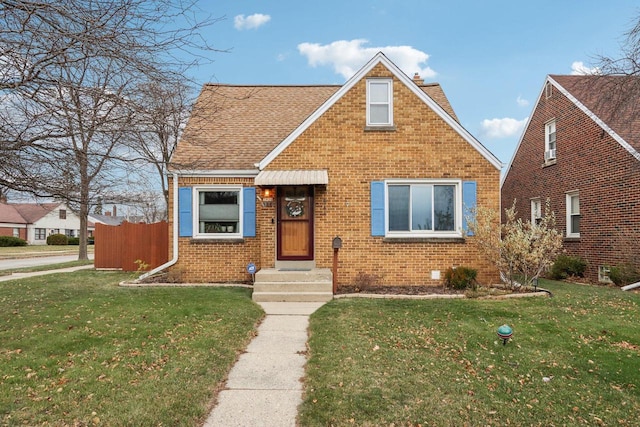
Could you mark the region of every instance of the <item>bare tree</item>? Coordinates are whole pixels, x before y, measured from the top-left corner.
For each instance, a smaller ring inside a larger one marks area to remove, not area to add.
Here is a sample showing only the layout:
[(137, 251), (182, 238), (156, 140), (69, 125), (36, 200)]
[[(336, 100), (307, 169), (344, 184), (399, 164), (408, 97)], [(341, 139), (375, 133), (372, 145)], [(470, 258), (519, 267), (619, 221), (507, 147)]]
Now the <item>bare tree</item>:
[(4, 23), (0, 30), (0, 184), (12, 189), (63, 200), (78, 210), (81, 221), (79, 259), (87, 259), (87, 216), (94, 196), (113, 189), (122, 178), (124, 166), (131, 156), (131, 142), (138, 137), (134, 131), (139, 104), (135, 102), (140, 88), (149, 82), (170, 84), (187, 78), (183, 75), (191, 64), (179, 59), (194, 49), (211, 50), (199, 36), (199, 30), (214, 21), (195, 21), (191, 18), (196, 6), (195, 1), (165, 0), (63, 0), (48, 2), (10, 0), (0, 3), (0, 18)]
[(136, 114), (135, 136), (131, 143), (131, 149), (139, 156), (139, 160), (152, 166), (155, 171), (164, 197), (164, 211), (168, 211), (168, 184), (167, 167), (189, 116), (193, 102), (193, 89), (183, 82), (176, 82), (169, 84), (158, 82), (151, 82), (143, 85), (138, 100), (140, 104)]
[(615, 56), (599, 55), (595, 56), (595, 78), (587, 82), (598, 95), (599, 99), (595, 101), (595, 105), (600, 107), (600, 113), (605, 121), (611, 121), (622, 116), (625, 121), (640, 119), (640, 109), (638, 103), (640, 96), (640, 15), (639, 13), (629, 30), (623, 33), (623, 41), (620, 50)]

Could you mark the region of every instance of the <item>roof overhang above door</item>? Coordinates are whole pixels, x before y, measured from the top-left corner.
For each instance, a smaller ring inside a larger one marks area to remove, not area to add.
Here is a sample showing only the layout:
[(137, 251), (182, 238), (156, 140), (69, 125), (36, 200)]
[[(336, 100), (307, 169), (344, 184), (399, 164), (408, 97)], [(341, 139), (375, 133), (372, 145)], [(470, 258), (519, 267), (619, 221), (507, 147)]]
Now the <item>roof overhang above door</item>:
[(267, 171), (261, 171), (255, 178), (255, 185), (262, 186), (295, 185), (328, 185), (328, 170), (269, 170)]

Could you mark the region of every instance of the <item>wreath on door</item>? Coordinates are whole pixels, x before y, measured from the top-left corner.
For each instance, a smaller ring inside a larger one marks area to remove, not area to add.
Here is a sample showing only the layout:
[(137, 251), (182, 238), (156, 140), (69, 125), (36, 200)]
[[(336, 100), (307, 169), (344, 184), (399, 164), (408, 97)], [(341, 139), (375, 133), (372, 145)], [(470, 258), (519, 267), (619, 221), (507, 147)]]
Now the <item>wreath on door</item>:
[(304, 213), (304, 205), (302, 201), (294, 200), (292, 200), (287, 202), (286, 207), (286, 211), (288, 216), (291, 217), (298, 217), (303, 215)]

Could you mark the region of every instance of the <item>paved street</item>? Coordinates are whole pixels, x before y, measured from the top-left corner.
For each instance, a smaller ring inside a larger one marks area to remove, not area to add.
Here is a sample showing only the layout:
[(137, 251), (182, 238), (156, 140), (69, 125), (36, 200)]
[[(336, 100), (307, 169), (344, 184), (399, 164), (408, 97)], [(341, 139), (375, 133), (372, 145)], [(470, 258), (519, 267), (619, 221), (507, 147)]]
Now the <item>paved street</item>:
[[(78, 255), (63, 255), (61, 256), (53, 256), (41, 257), (14, 259), (0, 260), (0, 270), (4, 270), (16, 268), (21, 268), (63, 263), (78, 260)], [(94, 255), (89, 253), (89, 258), (93, 259)]]

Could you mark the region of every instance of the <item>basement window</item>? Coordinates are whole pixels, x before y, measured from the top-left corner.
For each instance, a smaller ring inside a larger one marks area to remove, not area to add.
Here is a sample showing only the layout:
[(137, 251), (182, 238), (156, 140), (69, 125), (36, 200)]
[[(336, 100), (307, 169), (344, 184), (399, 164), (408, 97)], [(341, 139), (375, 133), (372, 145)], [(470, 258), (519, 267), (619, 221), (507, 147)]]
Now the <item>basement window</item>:
[(602, 283), (613, 283), (609, 276), (610, 272), (610, 267), (608, 266), (598, 266), (598, 281)]

